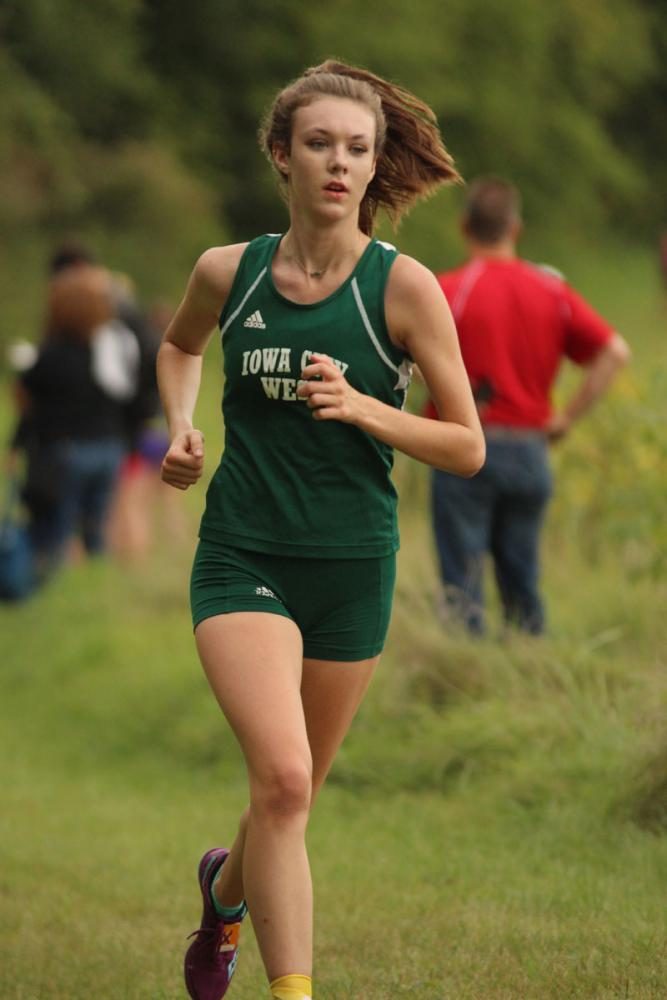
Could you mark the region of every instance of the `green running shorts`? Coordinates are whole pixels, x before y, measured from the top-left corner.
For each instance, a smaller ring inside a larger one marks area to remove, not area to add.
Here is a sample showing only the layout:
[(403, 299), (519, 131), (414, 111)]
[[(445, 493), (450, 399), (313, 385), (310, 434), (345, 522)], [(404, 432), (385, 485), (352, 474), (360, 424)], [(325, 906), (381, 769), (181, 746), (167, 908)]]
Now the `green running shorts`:
[(267, 554), (231, 547), (223, 543), (200, 539), (193, 563), (190, 591), (193, 626), (212, 616), (240, 611), (263, 612), (281, 615), (292, 619), (301, 631), (305, 657), (350, 662), (374, 657), (382, 651), (390, 619), (396, 568), (395, 553), (380, 557), (352, 559), (307, 558)]

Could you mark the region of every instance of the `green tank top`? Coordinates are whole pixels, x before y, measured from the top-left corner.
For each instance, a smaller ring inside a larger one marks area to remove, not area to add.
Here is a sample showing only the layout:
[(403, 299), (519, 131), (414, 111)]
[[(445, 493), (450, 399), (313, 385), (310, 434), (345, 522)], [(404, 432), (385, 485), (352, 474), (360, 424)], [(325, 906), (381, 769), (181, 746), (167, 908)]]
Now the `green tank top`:
[(398, 549), (397, 496), (391, 478), (394, 450), (357, 427), (337, 421), (316, 421), (305, 401), (296, 395), (297, 384), (311, 352), (328, 354), (354, 388), (397, 408), (404, 406), (412, 368), (411, 360), (390, 342), (384, 314), (385, 287), (397, 250), (375, 239), (370, 242), (349, 278), (328, 297), (311, 305), (292, 302), (279, 293), (272, 280), (271, 264), (282, 235), (270, 234), (254, 239), (244, 252), (220, 320), (225, 379), (223, 402), (225, 441), (221, 462), (209, 485), (200, 537), (266, 553), (308, 557), (374, 557), (388, 554)]

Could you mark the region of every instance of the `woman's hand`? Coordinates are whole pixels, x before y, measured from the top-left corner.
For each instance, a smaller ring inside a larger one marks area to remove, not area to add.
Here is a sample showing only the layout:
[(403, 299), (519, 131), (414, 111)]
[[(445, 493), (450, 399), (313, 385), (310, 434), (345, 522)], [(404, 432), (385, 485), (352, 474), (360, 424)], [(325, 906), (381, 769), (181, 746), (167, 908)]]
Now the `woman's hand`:
[(163, 460), (161, 468), (161, 477), (164, 482), (178, 489), (183, 490), (196, 483), (202, 475), (204, 463), (204, 436), (200, 431), (192, 429), (180, 433), (175, 436)]
[(364, 396), (350, 386), (340, 369), (327, 355), (311, 354), (311, 363), (302, 370), (302, 380), (297, 387), (297, 396), (306, 399), (315, 419), (322, 420), (333, 419), (354, 424), (359, 417)]

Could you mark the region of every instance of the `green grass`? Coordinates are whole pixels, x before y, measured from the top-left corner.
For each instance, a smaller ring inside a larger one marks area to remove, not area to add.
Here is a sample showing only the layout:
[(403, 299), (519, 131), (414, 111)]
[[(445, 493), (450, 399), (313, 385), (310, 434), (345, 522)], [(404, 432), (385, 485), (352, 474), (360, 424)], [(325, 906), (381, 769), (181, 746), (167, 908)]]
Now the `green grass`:
[[(319, 1000), (577, 1000), (662, 1000), (667, 994), (665, 891), (667, 876), (667, 580), (664, 513), (664, 377), (655, 362), (663, 335), (657, 296), (648, 261), (639, 258), (630, 288), (596, 262), (581, 263), (581, 282), (632, 341), (636, 361), (612, 397), (555, 455), (559, 490), (551, 508), (544, 555), (550, 634), (542, 640), (503, 635), (490, 589), (491, 636), (476, 642), (441, 626), (435, 614), (436, 578), (426, 510), (427, 471), (398, 458), (403, 542), (394, 617), (384, 660), (313, 815), (309, 835), (316, 891), (316, 994)], [(0, 766), (0, 997), (10, 1000), (166, 1000), (185, 997), (180, 970), (186, 936), (199, 922), (195, 867), (202, 850), (229, 837), (245, 799), (242, 761), (196, 664), (185, 593), (192, 545), (173, 547), (168, 539), (144, 566), (129, 571), (110, 563), (71, 566), (33, 600), (19, 607), (0, 606), (0, 722), (3, 738)], [(231, 1000), (257, 1000), (267, 994), (260, 961), (249, 924)], [(200, 407), (213, 467), (219, 445), (214, 347)], [(201, 494), (184, 498), (195, 528)]]
[[(437, 633), (427, 620), (418, 628), (403, 584), (387, 658), (313, 816), (309, 835), (317, 893), (317, 985), (320, 998), (494, 998), (661, 997), (667, 983), (664, 902), (667, 841), (637, 823), (632, 798), (635, 777), (659, 729), (660, 665), (643, 662), (624, 668), (630, 643), (573, 638), (474, 644)], [(86, 566), (66, 571), (52, 588), (21, 608), (3, 610), (3, 774), (0, 996), (11, 998), (182, 998), (180, 968), (185, 938), (199, 918), (193, 869), (202, 850), (229, 834), (245, 799), (240, 759), (202, 680), (191, 646), (183, 588), (187, 552), (170, 564), (163, 555), (158, 583), (147, 573), (128, 577), (115, 567)], [(246, 1000), (263, 995), (263, 975), (250, 931), (233, 996)], [(403, 553), (403, 578), (410, 573), (410, 554)]]

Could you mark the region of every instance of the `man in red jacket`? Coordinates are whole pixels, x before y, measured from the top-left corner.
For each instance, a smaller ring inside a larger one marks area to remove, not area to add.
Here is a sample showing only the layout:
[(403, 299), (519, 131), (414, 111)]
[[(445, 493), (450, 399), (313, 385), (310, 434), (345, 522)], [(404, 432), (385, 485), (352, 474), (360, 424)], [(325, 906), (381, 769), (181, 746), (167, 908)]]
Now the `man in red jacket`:
[[(572, 426), (604, 392), (631, 354), (625, 341), (553, 269), (537, 266), (517, 257), (516, 244), (521, 230), (520, 195), (511, 184), (496, 178), (481, 178), (470, 185), (462, 226), (470, 257), (464, 266), (437, 276), (456, 321), (463, 358), (477, 401), (487, 441), (487, 461), (481, 472), (469, 480), (438, 471), (433, 472), (432, 494), (433, 523), (447, 607), (476, 635), (484, 631), (482, 580), (484, 553), (491, 553), (506, 622), (535, 635), (544, 631), (544, 611), (538, 588), (538, 557), (540, 530), (552, 488), (547, 445), (566, 436)], [(572, 396), (559, 412), (550, 403), (551, 390), (564, 356), (582, 367), (584, 373)]]

